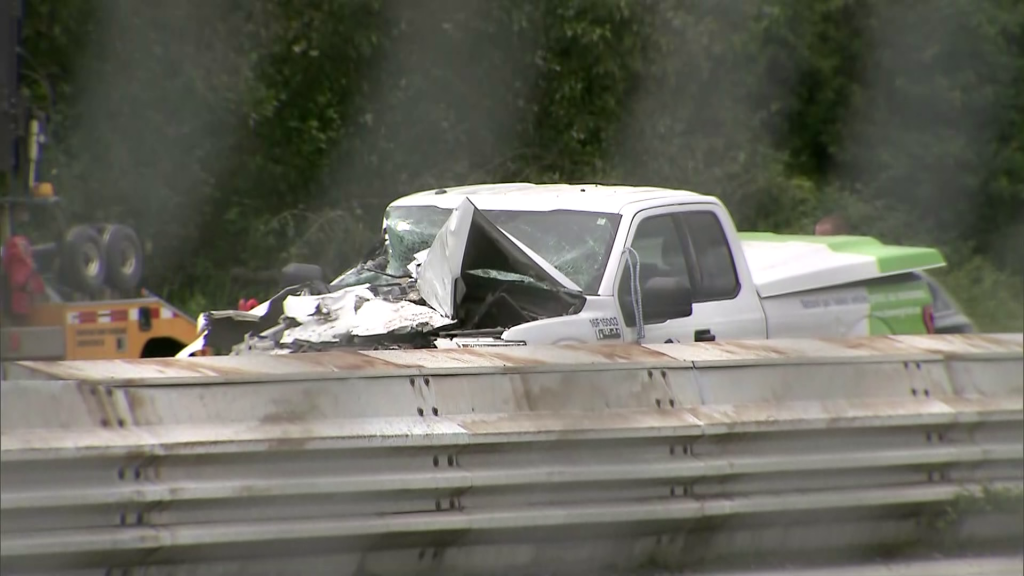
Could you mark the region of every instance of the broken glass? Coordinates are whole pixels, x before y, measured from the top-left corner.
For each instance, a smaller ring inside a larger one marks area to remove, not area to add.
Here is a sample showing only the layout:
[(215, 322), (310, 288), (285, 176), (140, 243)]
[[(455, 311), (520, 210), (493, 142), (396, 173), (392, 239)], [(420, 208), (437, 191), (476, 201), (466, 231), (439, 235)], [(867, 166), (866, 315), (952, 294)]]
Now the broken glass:
[(604, 273), (620, 218), (616, 215), (591, 212), (563, 210), (547, 211), (482, 211), (488, 218), (507, 233), (526, 245), (589, 294), (596, 293)]
[[(535, 252), (589, 294), (596, 293), (604, 273), (620, 219), (619, 215), (613, 214), (568, 210), (538, 211), (481, 210), (491, 221)], [(378, 257), (353, 268), (341, 275), (331, 286), (335, 289), (366, 283), (376, 284), (395, 282), (395, 277), (408, 275), (407, 268), (417, 253), (430, 248), (432, 242), (451, 214), (453, 210), (427, 206), (392, 206), (386, 211), (384, 220), (385, 232), (383, 243), (379, 248)]]

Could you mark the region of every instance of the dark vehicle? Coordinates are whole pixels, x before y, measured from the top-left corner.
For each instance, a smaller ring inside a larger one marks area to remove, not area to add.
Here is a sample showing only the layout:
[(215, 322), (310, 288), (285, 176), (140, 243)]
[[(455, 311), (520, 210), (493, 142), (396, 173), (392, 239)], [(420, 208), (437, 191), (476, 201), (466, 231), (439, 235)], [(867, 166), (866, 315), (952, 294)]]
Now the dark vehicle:
[(936, 279), (925, 273), (919, 271), (915, 273), (927, 283), (933, 299), (933, 310), (935, 333), (941, 334), (970, 333), (977, 332), (977, 328), (972, 321), (961, 309), (954, 299)]

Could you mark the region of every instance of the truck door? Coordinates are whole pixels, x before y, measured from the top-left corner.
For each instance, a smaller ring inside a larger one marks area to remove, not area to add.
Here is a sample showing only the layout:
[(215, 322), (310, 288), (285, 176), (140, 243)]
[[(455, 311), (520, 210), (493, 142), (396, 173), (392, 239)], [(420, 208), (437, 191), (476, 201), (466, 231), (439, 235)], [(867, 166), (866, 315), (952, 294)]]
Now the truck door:
[[(764, 316), (755, 287), (741, 282), (732, 253), (741, 247), (731, 245), (716, 207), (711, 205), (688, 205), (657, 208), (640, 212), (633, 220), (627, 242), (639, 259), (640, 306), (644, 316), (645, 343), (686, 342), (715, 339), (762, 339), (767, 336)], [(627, 261), (617, 281), (616, 296), (626, 327), (636, 328), (636, 315), (630, 288), (631, 279)]]

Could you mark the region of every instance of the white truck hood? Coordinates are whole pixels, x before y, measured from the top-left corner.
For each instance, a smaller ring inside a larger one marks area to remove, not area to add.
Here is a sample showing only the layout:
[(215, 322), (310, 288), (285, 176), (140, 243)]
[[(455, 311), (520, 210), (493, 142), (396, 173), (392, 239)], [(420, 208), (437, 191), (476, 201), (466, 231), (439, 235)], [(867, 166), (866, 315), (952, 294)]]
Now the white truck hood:
[(940, 252), (931, 248), (895, 246), (886, 245), (873, 238), (858, 236), (811, 236), (750, 232), (739, 233), (745, 258), (759, 295), (764, 298), (869, 280), (902, 273), (945, 266), (946, 262)]

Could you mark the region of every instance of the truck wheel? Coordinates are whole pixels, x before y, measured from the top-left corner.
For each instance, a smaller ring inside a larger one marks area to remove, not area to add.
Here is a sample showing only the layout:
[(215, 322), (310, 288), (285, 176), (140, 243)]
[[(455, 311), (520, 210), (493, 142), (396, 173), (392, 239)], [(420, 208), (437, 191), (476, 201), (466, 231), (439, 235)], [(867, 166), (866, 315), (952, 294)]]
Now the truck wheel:
[(93, 296), (103, 288), (106, 271), (106, 263), (102, 247), (102, 240), (99, 234), (89, 226), (80, 225), (70, 228), (64, 238), (61, 253), (60, 263), (61, 277), (66, 284), (76, 290)]
[(132, 228), (123, 225), (113, 224), (102, 227), (102, 250), (107, 263), (106, 276), (106, 282), (108, 286), (124, 293), (130, 293), (135, 291), (141, 283), (143, 258), (141, 243)]

